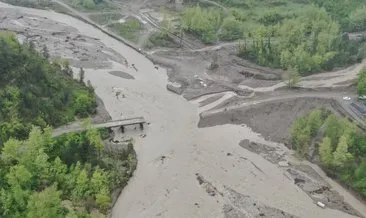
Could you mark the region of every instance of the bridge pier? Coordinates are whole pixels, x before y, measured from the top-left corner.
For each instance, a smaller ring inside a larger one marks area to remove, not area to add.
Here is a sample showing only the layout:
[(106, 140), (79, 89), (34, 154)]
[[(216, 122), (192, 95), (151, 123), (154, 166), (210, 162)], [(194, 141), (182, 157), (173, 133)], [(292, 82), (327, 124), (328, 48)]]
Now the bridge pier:
[(126, 132), (125, 131), (125, 128), (122, 124), (120, 127), (122, 133)]
[(141, 131), (142, 130), (144, 129), (143, 123), (139, 123)]

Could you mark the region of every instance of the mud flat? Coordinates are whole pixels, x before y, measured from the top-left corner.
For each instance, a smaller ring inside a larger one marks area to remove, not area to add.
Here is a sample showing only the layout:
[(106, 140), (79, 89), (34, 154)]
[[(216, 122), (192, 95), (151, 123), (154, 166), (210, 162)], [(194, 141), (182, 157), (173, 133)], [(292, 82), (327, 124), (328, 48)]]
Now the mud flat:
[(221, 113), (215, 113), (206, 115), (205, 113), (201, 114), (201, 118), (198, 127), (205, 127), (226, 124), (245, 124), (252, 128), (256, 132), (258, 132), (268, 140), (284, 143), (288, 143), (289, 133), (289, 129), (291, 125), (296, 118), (305, 114), (316, 108), (320, 107), (331, 108), (331, 102), (334, 100), (319, 98), (312, 98), (302, 97), (304, 98), (299, 98), (276, 100), (268, 102), (256, 104), (241, 108), (239, 107), (233, 110), (228, 110)]
[[(247, 126), (225, 124), (227, 115), (223, 114), (215, 126), (204, 128), (196, 127), (199, 120), (197, 105), (190, 103), (183, 98), (166, 90), (168, 78), (164, 68), (154, 69), (154, 64), (139, 53), (104, 34), (91, 26), (68, 16), (46, 11), (21, 8), (18, 7), (16, 13), (24, 13), (24, 17), (35, 16), (43, 17), (71, 28), (82, 36), (93, 36), (98, 43), (109, 49), (110, 61), (98, 60), (109, 63), (102, 67), (85, 69), (85, 79), (90, 81), (99, 97), (103, 100), (106, 109), (113, 119), (131, 116), (144, 116), (149, 123), (145, 130), (146, 137), (139, 137), (142, 132), (132, 129), (127, 130), (128, 135), (134, 138), (134, 144), (138, 159), (138, 167), (128, 185), (122, 192), (112, 210), (112, 217), (121, 218), (130, 217), (134, 218), (157, 217), (283, 217), (311, 217), (328, 218), (353, 216), (338, 209), (322, 209), (316, 206), (311, 198), (292, 179), (285, 175), (286, 169), (271, 162), (259, 154), (238, 146), (243, 139), (273, 147), (284, 152), (283, 159), (291, 159), (291, 153), (285, 146), (265, 139)], [(110, 71), (122, 71), (134, 76), (134, 80), (125, 79), (109, 74)], [(136, 69), (125, 66), (121, 57), (136, 65)], [(125, 98), (117, 98), (114, 92), (115, 88), (124, 93)], [(5, 7), (4, 13), (12, 13), (10, 6), (0, 3), (0, 8)], [(23, 32), (24, 26), (12, 23)], [(259, 111), (256, 116), (259, 120), (260, 113), (265, 111)], [(78, 62), (74, 62), (74, 67), (78, 67)], [(82, 64), (84, 60), (77, 59)], [(223, 85), (230, 86), (230, 82)], [(358, 205), (352, 201), (352, 205)]]
[(127, 73), (120, 71), (112, 71), (110, 72), (109, 73), (109, 74), (120, 77), (120, 78), (127, 79), (133, 79), (135, 78), (131, 75)]

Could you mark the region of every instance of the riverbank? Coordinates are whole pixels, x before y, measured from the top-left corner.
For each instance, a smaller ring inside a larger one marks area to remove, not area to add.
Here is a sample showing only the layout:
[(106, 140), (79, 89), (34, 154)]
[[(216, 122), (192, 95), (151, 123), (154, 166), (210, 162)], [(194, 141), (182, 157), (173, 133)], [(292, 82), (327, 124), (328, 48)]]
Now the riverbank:
[[(144, 116), (151, 124), (145, 129), (147, 137), (143, 138), (133, 129), (128, 129), (127, 133), (134, 138), (136, 151), (139, 162), (134, 176), (121, 194), (112, 211), (113, 217), (216, 217), (237, 217), (241, 214), (255, 216), (276, 214), (280, 217), (352, 217), (351, 215), (332, 209), (322, 209), (316, 206), (311, 198), (296, 185), (293, 180), (286, 175), (286, 170), (257, 154), (238, 146), (243, 139), (282, 149), (284, 157), (292, 160), (291, 153), (284, 145), (266, 140), (246, 126), (228, 124), (198, 129), (199, 115), (198, 105), (187, 101), (183, 98), (167, 91), (166, 87), (168, 78), (166, 70), (162, 68), (155, 69), (154, 64), (141, 54), (89, 25), (68, 16), (46, 11), (22, 8), (17, 8), (31, 17), (46, 17), (51, 20), (70, 26), (82, 36), (91, 36), (103, 45), (102, 53), (113, 54), (111, 60), (104, 68), (85, 67), (85, 79), (90, 81), (95, 88), (96, 93), (103, 101), (107, 110), (114, 120), (125, 116)], [(111, 75), (110, 71), (121, 71), (134, 76), (134, 81)], [(359, 205), (353, 198), (347, 198), (348, 202), (363, 213), (364, 204)], [(125, 94), (125, 98), (116, 98), (113, 88), (119, 88)], [(112, 49), (124, 58), (116, 58), (118, 54), (108, 53), (107, 49)], [(2, 8), (6, 7), (5, 13), (11, 13), (8, 5), (0, 4)], [(137, 70), (124, 64), (124, 59), (130, 64), (134, 64)], [(68, 34), (61, 41), (63, 45)], [(70, 48), (64, 46), (64, 52)], [(212, 103), (206, 105), (209, 110)], [(26, 28), (19, 25), (14, 25), (20, 28)]]

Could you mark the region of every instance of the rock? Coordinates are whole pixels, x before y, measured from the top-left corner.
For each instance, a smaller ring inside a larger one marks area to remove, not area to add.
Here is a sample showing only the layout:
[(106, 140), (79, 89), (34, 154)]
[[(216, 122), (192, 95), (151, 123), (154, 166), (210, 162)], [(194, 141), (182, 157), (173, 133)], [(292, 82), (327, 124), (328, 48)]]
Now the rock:
[(287, 161), (281, 161), (277, 164), (281, 167), (288, 167), (289, 165)]
[(171, 84), (168, 84), (166, 87), (168, 88), (166, 89), (179, 95), (181, 95), (183, 92), (184, 90), (185, 89), (180, 86), (175, 86)]

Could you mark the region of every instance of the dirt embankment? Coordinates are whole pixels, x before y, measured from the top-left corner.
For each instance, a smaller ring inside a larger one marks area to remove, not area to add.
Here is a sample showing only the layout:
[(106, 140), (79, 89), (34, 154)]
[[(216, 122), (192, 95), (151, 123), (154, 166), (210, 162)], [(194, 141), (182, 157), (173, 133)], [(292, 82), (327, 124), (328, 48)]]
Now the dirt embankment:
[[(253, 91), (249, 88), (260, 86), (273, 85), (277, 83), (281, 80), (282, 71), (261, 67), (240, 58), (236, 54), (236, 48), (222, 48), (219, 50), (213, 49), (201, 51), (187, 50), (163, 51), (155, 52), (152, 56), (153, 61), (166, 67), (170, 68), (168, 75), (170, 82), (179, 84), (179, 89), (175, 86), (169, 85), (168, 90), (182, 95), (189, 100), (208, 94), (228, 91), (232, 91), (241, 96), (249, 96)], [(211, 70), (210, 66), (213, 62), (214, 59), (217, 66)]]
[(271, 102), (267, 102), (259, 104), (223, 112), (215, 114), (201, 114), (198, 126), (201, 127), (206, 127), (227, 124), (244, 124), (252, 128), (254, 131), (262, 134), (266, 140), (274, 141), (288, 144), (290, 126), (298, 117), (303, 115), (318, 107), (332, 108), (332, 102), (336, 100), (320, 98), (311, 98), (304, 97), (300, 98), (278, 100)]

